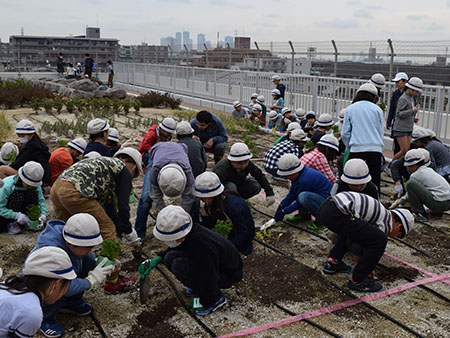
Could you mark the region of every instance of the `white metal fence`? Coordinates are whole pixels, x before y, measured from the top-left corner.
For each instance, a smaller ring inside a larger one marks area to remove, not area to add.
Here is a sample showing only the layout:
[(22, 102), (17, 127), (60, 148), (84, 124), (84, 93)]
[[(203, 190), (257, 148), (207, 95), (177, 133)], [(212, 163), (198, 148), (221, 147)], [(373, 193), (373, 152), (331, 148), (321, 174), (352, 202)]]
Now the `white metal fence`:
[[(250, 101), (251, 94), (255, 92), (265, 96), (266, 104), (272, 101), (270, 92), (274, 87), (271, 81), (272, 73), (240, 71), (191, 67), (115, 62), (115, 80), (120, 83), (169, 92), (205, 100), (230, 104), (235, 100), (239, 100), (245, 104)], [(335, 119), (340, 110), (350, 105), (358, 87), (366, 81), (362, 80), (304, 75), (282, 74), (282, 81), (287, 87), (285, 95), (285, 106), (293, 108), (303, 108), (307, 111), (312, 110), (319, 114), (324, 113), (330, 113)], [(446, 143), (450, 143), (450, 124), (449, 115), (450, 87), (425, 86), (419, 101), (420, 103), (419, 120), (418, 124), (427, 128), (433, 129), (438, 137)], [(386, 103), (388, 111), (391, 94), (395, 89), (394, 83), (387, 82), (380, 100)]]

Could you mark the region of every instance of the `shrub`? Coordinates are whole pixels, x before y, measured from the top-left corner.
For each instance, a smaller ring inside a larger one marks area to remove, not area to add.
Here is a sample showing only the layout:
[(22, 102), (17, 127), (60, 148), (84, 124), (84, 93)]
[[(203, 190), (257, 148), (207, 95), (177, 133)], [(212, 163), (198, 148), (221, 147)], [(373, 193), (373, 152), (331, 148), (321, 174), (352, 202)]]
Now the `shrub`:
[(53, 105), (53, 100), (49, 99), (45, 99), (42, 101), (42, 105), (46, 112), (46, 113), (50, 114), (52, 113)]
[(133, 105), (133, 103), (131, 99), (127, 98), (127, 99), (122, 100), (122, 106), (125, 113), (126, 114), (128, 114), (130, 109)]
[(153, 107), (159, 108), (160, 107), (169, 107), (172, 109), (178, 109), (181, 103), (181, 99), (176, 99), (171, 95), (167, 93), (161, 94), (154, 91), (150, 91), (145, 94), (139, 95), (138, 99), (141, 103), (142, 107), (150, 108)]
[(67, 112), (71, 114), (72, 113), (74, 112), (75, 108), (75, 104), (73, 100), (69, 98), (64, 101), (64, 103), (66, 107)]
[(12, 129), (4, 113), (0, 113), (0, 140), (5, 140), (11, 135)]
[(53, 108), (59, 113), (61, 113), (61, 111), (64, 105), (64, 102), (62, 98), (60, 97), (56, 97), (53, 101)]
[(42, 105), (39, 99), (33, 98), (30, 103), (30, 106), (34, 111), (37, 115), (40, 110), (42, 106)]
[(136, 113), (139, 113), (141, 106), (141, 101), (140, 101), (137, 99), (133, 99), (132, 101), (133, 107)]

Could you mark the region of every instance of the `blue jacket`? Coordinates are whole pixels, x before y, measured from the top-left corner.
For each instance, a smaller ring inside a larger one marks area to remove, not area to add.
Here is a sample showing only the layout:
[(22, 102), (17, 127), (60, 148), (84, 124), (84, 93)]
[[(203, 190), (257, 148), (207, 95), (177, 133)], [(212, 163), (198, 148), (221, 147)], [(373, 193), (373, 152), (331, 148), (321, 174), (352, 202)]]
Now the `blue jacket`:
[[(65, 223), (65, 222), (58, 220), (52, 220), (48, 222), (44, 230), (39, 236), (37, 240), (37, 244), (32, 251), (33, 251), (42, 247), (51, 246), (58, 247), (66, 251), (73, 265), (74, 271), (78, 276), (82, 269), (82, 258), (75, 256), (72, 252), (66, 245), (62, 233)], [(88, 279), (82, 278), (76, 278), (70, 281), (70, 285), (67, 291), (66, 290), (65, 296), (70, 296), (81, 293), (86, 290), (90, 289), (91, 285)], [(88, 255), (92, 255), (92, 259), (95, 259), (94, 255), (91, 253)]]
[(330, 182), (323, 174), (316, 170), (305, 166), (295, 181), (291, 182), (291, 186), (288, 195), (282, 200), (280, 204), (283, 208), (285, 213), (287, 214), (291, 213), (300, 208), (298, 201), (298, 195), (302, 192), (310, 192), (318, 194), (325, 198), (327, 198), (333, 185)]
[(94, 151), (98, 152), (101, 156), (104, 156), (111, 157), (111, 153), (109, 148), (105, 145), (99, 142), (96, 142), (90, 141), (87, 145), (83, 155), (84, 156), (89, 153)]
[(199, 127), (196, 124), (196, 117), (189, 122), (194, 130), (194, 135), (198, 136), (203, 144), (207, 142), (212, 137), (214, 144), (227, 142), (228, 138), (226, 131), (222, 122), (217, 116), (211, 113), (214, 123), (204, 131), (200, 131)]
[(383, 153), (383, 147), (384, 119), (383, 112), (380, 107), (373, 103), (368, 101), (358, 101), (347, 107), (346, 110), (342, 131), (342, 139), (345, 145), (352, 153), (363, 152), (376, 152)]

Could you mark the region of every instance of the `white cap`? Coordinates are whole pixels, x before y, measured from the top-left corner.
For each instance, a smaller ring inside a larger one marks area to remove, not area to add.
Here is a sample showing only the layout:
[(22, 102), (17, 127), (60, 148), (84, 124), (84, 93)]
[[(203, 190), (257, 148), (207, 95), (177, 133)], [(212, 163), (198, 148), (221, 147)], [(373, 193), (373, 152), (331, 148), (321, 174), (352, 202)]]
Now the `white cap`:
[(66, 251), (58, 247), (46, 246), (35, 250), (29, 254), (24, 263), (23, 274), (26, 276), (33, 275), (56, 279), (64, 279), (71, 280), (76, 278), (77, 276), (73, 269), (73, 265)]
[(306, 115), (307, 120), (308, 118), (308, 116), (316, 118), (316, 113), (313, 111), (309, 111)]
[(159, 125), (160, 128), (172, 134), (175, 134), (176, 132), (177, 123), (174, 119), (170, 117), (167, 117), (163, 119), (163, 120)]
[(180, 165), (173, 163), (169, 163), (162, 168), (159, 173), (157, 178), (159, 186), (163, 194), (169, 197), (175, 197), (180, 195), (184, 190), (186, 186), (186, 175), (184, 171)]
[(286, 130), (287, 132), (291, 132), (296, 129), (301, 129), (301, 127), (299, 123), (297, 122), (290, 122)]
[(415, 90), (419, 92), (422, 92), (423, 88), (423, 82), (420, 78), (416, 77), (412, 77), (405, 85), (411, 89)]
[(304, 118), (306, 114), (305, 110), (303, 108), (299, 108), (295, 110), (295, 113), (294, 113), (297, 118), (300, 119)]
[(87, 130), (88, 134), (92, 135), (95, 134), (109, 130), (110, 127), (108, 123), (105, 121), (99, 118), (97, 118), (95, 119), (90, 121), (87, 125)]
[(316, 122), (316, 126), (321, 127), (328, 127), (333, 125), (334, 123), (331, 115), (329, 114), (321, 114), (317, 120)]
[(205, 197), (203, 198), (214, 197), (220, 195), (224, 191), (224, 187), (221, 182), (218, 176), (213, 172), (205, 172), (196, 177), (193, 192), (194, 197)]
[(142, 156), (139, 151), (133, 148), (129, 147), (124, 147), (126, 148), (121, 149), (114, 154), (114, 157), (118, 157), (120, 154), (124, 154), (129, 156), (135, 163), (137, 168), (135, 177), (139, 176), (142, 170)]
[(5, 142), (7, 143), (4, 143), (0, 150), (0, 162), (5, 165), (8, 165), (10, 162), (10, 160), (8, 156), (9, 154), (14, 153), (17, 155), (19, 152), (19, 151), (18, 147), (14, 144), (10, 142)]
[(182, 121), (178, 123), (176, 129), (176, 134), (179, 135), (189, 135), (193, 133), (194, 131), (194, 130), (189, 122), (185, 121)]
[(394, 79), (391, 80), (394, 82), (396, 82), (401, 80), (405, 80), (407, 81), (409, 79), (407, 74), (403, 72), (400, 72), (396, 74)]
[(253, 111), (254, 110), (262, 111), (262, 109), (261, 105), (257, 103), (258, 104), (254, 104), (252, 107)]
[(281, 77), (278, 75), (276, 74), (272, 76), (271, 80), (274, 81), (281, 80)]
[(410, 149), (405, 155), (404, 160), (404, 166), (406, 166), (406, 167), (414, 165), (422, 161), (425, 161), (425, 158), (423, 152), (418, 149)]
[(371, 176), (369, 172), (369, 168), (364, 160), (355, 158), (356, 159), (351, 159), (347, 161), (344, 167), (343, 171), (343, 175), (341, 176), (341, 180), (346, 183), (349, 184), (357, 185), (361, 184), (365, 184), (371, 181)]
[(385, 81), (386, 81), (384, 76), (380, 73), (374, 73), (369, 81), (369, 83), (371, 83), (376, 87), (382, 89), (385, 85)]
[(156, 238), (162, 241), (174, 241), (184, 237), (191, 231), (192, 227), (192, 220), (190, 216), (183, 208), (179, 206), (169, 205), (164, 208), (159, 212), (156, 220), (156, 224), (153, 230), (153, 233)]
[(428, 130), (427, 132), (426, 128), (425, 128), (415, 125), (414, 126), (412, 134), (412, 138), (415, 140), (418, 140), (422, 138), (428, 137), (430, 136)]
[(300, 128), (296, 129), (294, 129), (291, 133), (289, 137), (290, 140), (297, 141), (301, 141), (305, 142), (309, 140), (306, 135), (304, 131)]
[(257, 99), (256, 97), (256, 102), (260, 104), (264, 104), (265, 100), (265, 99), (263, 95), (258, 95)]
[(252, 154), (249, 149), (247, 145), (245, 143), (237, 142), (232, 145), (230, 149), (230, 152), (228, 156), (228, 160), (237, 162), (242, 161), (248, 160), (248, 159), (252, 158)]
[(26, 163), (25, 162), (24, 166), (20, 167), (18, 171), (18, 174), (21, 180), (26, 184), (33, 187), (37, 187), (42, 185), (42, 179), (44, 175), (44, 170), (41, 164), (37, 162), (33, 161), (30, 161)]
[(279, 115), (276, 111), (272, 110), (267, 114), (268, 119), (271, 120), (275, 120), (277, 119)]
[(279, 95), (277, 96), (281, 95), (281, 92), (277, 89), (273, 89), (271, 92), (272, 95)]
[(360, 91), (365, 91), (377, 96), (378, 96), (378, 91), (376, 87), (371, 83), (364, 83), (364, 84), (360, 86), (356, 92), (357, 93), (362, 92)]
[(63, 229), (63, 238), (69, 243), (78, 246), (86, 247), (90, 247), (98, 245), (102, 243), (103, 239), (100, 233), (99, 225), (97, 221), (91, 214), (85, 213), (77, 213), (70, 217), (67, 221)]
[(242, 105), (240, 101), (238, 100), (233, 102), (233, 107), (235, 108)]
[(339, 151), (339, 143), (338, 139), (334, 136), (330, 134), (324, 134), (317, 143), (331, 148), (337, 150), (335, 151)]
[(69, 142), (68, 145), (70, 147), (78, 151), (82, 154), (83, 154), (87, 145), (86, 141), (82, 138), (75, 138), (75, 139)]
[(17, 123), (15, 131), (15, 134), (31, 134), (36, 132), (35, 128), (32, 122), (26, 119), (22, 119), (24, 120), (21, 120)]
[(289, 112), (293, 112), (292, 111), (291, 109), (287, 107), (283, 107), (281, 113), (283, 115)]
[(289, 153), (290, 154), (285, 154), (279, 159), (278, 163), (278, 167), (277, 174), (281, 176), (286, 176), (294, 174), (303, 170), (304, 166), (296, 155)]
[(409, 210), (401, 208), (397, 208), (399, 209), (393, 209), (392, 212), (394, 212), (400, 219), (404, 228), (405, 236), (411, 231), (414, 226), (414, 217), (412, 213)]
[(259, 96), (258, 93), (252, 93), (251, 98), (251, 99), (256, 98)]
[(423, 148), (418, 148), (418, 150), (422, 153), (423, 157), (423, 159), (425, 163), (424, 165), (428, 167), (429, 166), (431, 165), (430, 153), (427, 149)]
[(83, 159), (90, 159), (98, 157), (101, 157), (101, 154), (96, 151), (92, 151), (88, 153), (83, 156)]
[(346, 108), (342, 108), (344, 109), (341, 109), (338, 115), (339, 119), (342, 120), (345, 118)]
[(117, 129), (112, 127), (108, 129), (110, 130), (109, 131), (108, 140), (115, 142), (119, 142), (119, 133)]

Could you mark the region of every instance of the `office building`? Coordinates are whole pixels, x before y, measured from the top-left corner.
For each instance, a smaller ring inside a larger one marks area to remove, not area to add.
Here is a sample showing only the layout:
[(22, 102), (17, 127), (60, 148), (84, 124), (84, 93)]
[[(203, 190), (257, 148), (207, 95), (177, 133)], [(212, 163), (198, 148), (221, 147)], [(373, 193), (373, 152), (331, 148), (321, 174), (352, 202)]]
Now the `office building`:
[(237, 49), (250, 49), (251, 38), (249, 37), (235, 37), (234, 40), (234, 47)]
[(197, 36), (197, 50), (200, 52), (204, 50), (204, 46), (203, 46), (206, 42), (205, 35), (203, 33), (199, 33)]
[(226, 47), (228, 47), (228, 45), (232, 48), (234, 48), (234, 38), (231, 36), (225, 36), (224, 40), (225, 46)]

